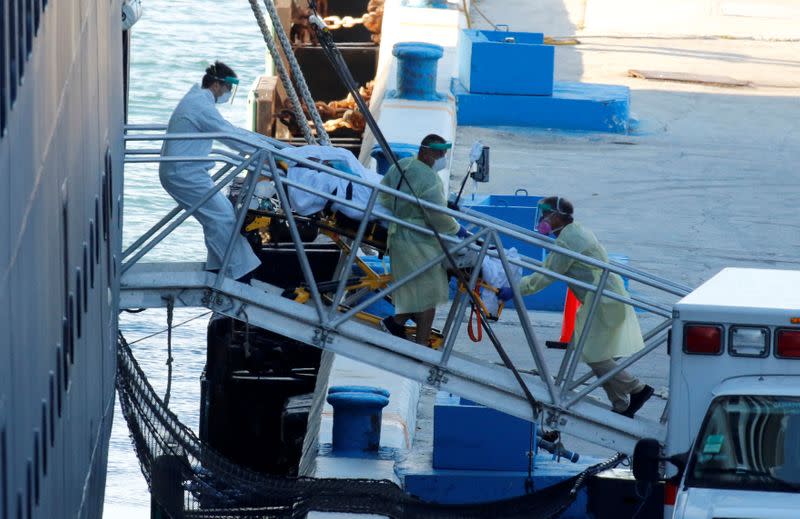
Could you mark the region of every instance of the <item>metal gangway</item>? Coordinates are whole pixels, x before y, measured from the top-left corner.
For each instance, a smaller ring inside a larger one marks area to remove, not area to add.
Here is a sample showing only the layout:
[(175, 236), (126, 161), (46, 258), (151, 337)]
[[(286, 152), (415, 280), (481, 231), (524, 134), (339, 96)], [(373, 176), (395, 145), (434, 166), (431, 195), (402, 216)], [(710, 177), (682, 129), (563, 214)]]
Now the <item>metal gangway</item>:
[[(593, 374), (575, 375), (600, 297), (594, 297), (582, 335), (568, 346), (557, 372), (551, 372), (517, 287), (512, 298), (534, 369), (519, 370), (500, 347), (501, 365), (455, 349), (456, 340), (470, 300), (463, 291), (456, 294), (443, 327), (444, 345), (437, 351), (391, 335), (357, 319), (358, 313), (445, 259), (444, 252), (415, 273), (394, 282), (351, 307), (341, 305), (346, 299), (346, 283), (380, 192), (389, 193), (403, 200), (415, 201), (411, 196), (309, 160), (286, 156), (279, 141), (272, 147), (253, 148), (239, 136), (230, 134), (166, 134), (164, 126), (130, 125), (126, 127), (126, 163), (191, 162), (216, 161), (215, 186), (194, 208), (175, 208), (123, 251), (120, 302), (121, 309), (175, 306), (202, 307), (313, 346), (440, 388), (519, 418), (533, 421), (620, 452), (631, 454), (638, 438), (666, 439), (666, 408), (659, 421), (638, 417), (631, 419), (613, 412), (607, 404), (589, 395), (605, 381), (664, 344), (672, 319), (671, 302), (688, 293), (690, 288), (617, 263), (604, 263), (556, 246), (553, 241), (533, 231), (477, 213), (456, 211), (421, 201), (427, 211), (445, 213), (467, 223), (473, 234), (465, 240), (443, 235), (451, 253), (469, 250), (477, 257), (476, 266), (488, 255), (498, 258), (510, 280), (513, 266), (526, 268), (633, 306), (664, 319), (644, 333), (645, 348), (622, 361), (616, 369), (595, 380)], [(144, 262), (140, 260), (208, 199), (243, 174), (245, 178), (236, 205), (237, 229), (241, 229), (257, 181), (262, 174), (273, 180), (281, 206), (289, 208), (288, 188), (298, 189), (365, 212), (348, 252), (342, 253), (337, 268), (337, 287), (332, 304), (324, 304), (293, 214), (286, 209), (286, 220), (311, 299), (306, 305), (280, 296), (280, 290), (266, 290), (236, 281), (225, 275), (234, 242), (232, 235), (218, 275), (204, 270), (204, 263)], [(509, 257), (502, 247), (502, 237), (514, 238), (598, 267), (602, 274), (594, 285), (544, 269), (542, 261), (528, 257)], [(291, 181), (276, 164), (282, 159), (368, 187), (372, 192), (366, 207), (360, 207), (344, 197)], [(210, 139), (241, 145), (246, 151), (234, 152), (216, 145), (208, 157), (160, 157), (160, 142), (170, 139)], [(611, 272), (643, 285), (652, 296), (622, 296), (604, 288)], [(380, 219), (429, 235), (433, 231), (383, 214)], [(470, 287), (474, 286), (481, 268), (472, 268)]]

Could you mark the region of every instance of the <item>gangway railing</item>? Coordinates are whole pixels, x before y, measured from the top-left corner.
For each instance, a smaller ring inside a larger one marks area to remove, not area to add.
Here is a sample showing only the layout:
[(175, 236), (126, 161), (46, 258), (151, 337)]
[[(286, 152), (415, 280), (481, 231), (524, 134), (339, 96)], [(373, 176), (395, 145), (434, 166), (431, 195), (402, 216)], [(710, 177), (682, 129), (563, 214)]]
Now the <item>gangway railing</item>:
[[(378, 217), (375, 212), (380, 192), (415, 203), (413, 196), (306, 159), (291, 156), (277, 146), (256, 148), (232, 134), (165, 134), (162, 127), (130, 127), (126, 128), (126, 163), (149, 163), (212, 160), (221, 165), (214, 175), (217, 184), (194, 207), (173, 209), (123, 252), (121, 308), (164, 307), (168, 295), (180, 306), (202, 306), (271, 331), (452, 392), (523, 419), (544, 421), (548, 426), (622, 452), (631, 453), (636, 440), (644, 436), (665, 439), (664, 420), (631, 419), (612, 412), (608, 405), (588, 396), (603, 383), (662, 345), (672, 320), (671, 303), (639, 295), (625, 296), (606, 289), (609, 274), (619, 274), (673, 300), (688, 294), (689, 288), (621, 264), (603, 262), (557, 246), (554, 241), (530, 230), (477, 213), (456, 211), (419, 200), (427, 212), (446, 214), (465, 222), (474, 233), (465, 240), (443, 235), (451, 254), (469, 250), (477, 259), (468, 283), (474, 287), (484, 257), (498, 258), (508, 278), (513, 279), (514, 267), (522, 267), (664, 318), (644, 334), (645, 347), (596, 380), (591, 372), (576, 377), (578, 366), (601, 297), (593, 297), (582, 333), (568, 348), (556, 374), (552, 375), (518, 288), (511, 283), (516, 311), (535, 369), (519, 370), (503, 355), (503, 367), (456, 349), (456, 338), (464, 320), (469, 297), (458, 291), (443, 327), (445, 339), (441, 350), (432, 350), (381, 331), (358, 320), (358, 313), (445, 260), (444, 252), (414, 272), (393, 282), (352, 306), (344, 307), (346, 284), (370, 220), (378, 219), (428, 235), (434, 234), (430, 229), (398, 219), (383, 209)], [(219, 275), (204, 271), (202, 263), (141, 263), (142, 258), (203, 203), (241, 174), (246, 175), (235, 208), (239, 232), (260, 174), (272, 180), (285, 215), (301, 269), (311, 296), (311, 305), (301, 304), (232, 280), (226, 271), (236, 234), (231, 236)], [(290, 210), (288, 188), (296, 189), (365, 213), (347, 252), (337, 266), (335, 295), (329, 305), (324, 304), (294, 216)], [(596, 267), (602, 274), (593, 284), (546, 269), (540, 260), (522, 256), (509, 258), (502, 246), (502, 237), (511, 237)], [(366, 206), (291, 180), (276, 164), (281, 159), (361, 185), (371, 191)], [(162, 157), (156, 148), (127, 149), (129, 144), (178, 139), (210, 139), (216, 139), (243, 150), (236, 153), (215, 147), (209, 157)]]

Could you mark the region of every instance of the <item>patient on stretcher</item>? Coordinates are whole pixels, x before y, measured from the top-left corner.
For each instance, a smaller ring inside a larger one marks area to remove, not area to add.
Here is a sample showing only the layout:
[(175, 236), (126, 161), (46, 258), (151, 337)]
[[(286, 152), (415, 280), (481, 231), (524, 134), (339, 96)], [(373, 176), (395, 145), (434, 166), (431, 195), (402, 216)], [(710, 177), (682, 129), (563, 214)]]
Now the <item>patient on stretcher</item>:
[[(309, 145), (281, 150), (289, 157), (283, 164), (288, 179), (322, 193), (332, 194), (353, 202), (357, 207), (366, 208), (373, 190), (369, 186), (308, 167), (296, 162), (292, 162), (290, 158), (301, 158), (318, 162), (376, 185), (380, 184), (381, 176), (361, 164), (352, 153), (344, 149), (327, 146)], [(323, 212), (332, 213), (331, 217), (319, 222), (320, 228), (333, 224), (343, 236), (354, 236), (358, 225), (364, 216), (364, 211), (289, 185), (287, 192), (293, 212), (305, 217), (312, 217)], [(521, 268), (515, 266), (514, 280), (509, 281), (499, 259), (492, 256), (486, 256), (482, 263), (481, 278), (482, 282), (481, 298), (489, 315), (494, 317), (498, 315), (499, 304), (494, 287), (507, 286), (521, 278)], [(368, 244), (378, 247), (381, 254), (385, 251), (385, 242), (375, 241), (374, 236), (385, 236), (385, 226), (379, 216), (391, 214), (390, 210), (376, 203), (371, 215), (377, 226), (382, 226), (378, 231), (367, 232), (372, 239)], [(457, 268), (470, 270), (476, 265), (478, 254), (476, 250), (463, 249), (456, 254)], [(510, 260), (519, 256), (515, 248), (506, 250)]]

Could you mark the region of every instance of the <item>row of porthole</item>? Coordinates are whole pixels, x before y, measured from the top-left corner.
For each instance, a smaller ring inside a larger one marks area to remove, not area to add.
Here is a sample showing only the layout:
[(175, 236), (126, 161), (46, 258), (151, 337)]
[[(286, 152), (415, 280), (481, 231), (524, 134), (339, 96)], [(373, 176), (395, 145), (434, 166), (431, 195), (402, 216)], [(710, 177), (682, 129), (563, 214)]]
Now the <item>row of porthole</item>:
[[(48, 472), (48, 448), (55, 447), (55, 421), (61, 418), (63, 411), (64, 395), (69, 389), (70, 376), (69, 371), (75, 360), (75, 342), (83, 337), (83, 316), (89, 309), (88, 293), (95, 288), (95, 269), (101, 261), (100, 243), (101, 239), (99, 220), (100, 213), (99, 198), (95, 196), (94, 219), (89, 219), (89, 242), (83, 242), (83, 266), (75, 269), (75, 293), (68, 289), (69, 278), (65, 275), (65, 314), (62, 320), (62, 342), (56, 346), (56, 369), (49, 371), (48, 398), (41, 400), (41, 428), (35, 428), (33, 454), (27, 461), (24, 500), (22, 489), (16, 491), (15, 518), (33, 518), (33, 507), (39, 505), (41, 490), (41, 478), (46, 477)], [(102, 239), (106, 244), (109, 287), (116, 274), (116, 257), (110, 249), (110, 225), (113, 225), (114, 213), (111, 158), (107, 152), (104, 172), (102, 177), (103, 201)], [(9, 519), (7, 434), (6, 429), (1, 428), (0, 436), (0, 518)], [(65, 201), (62, 211), (64, 238), (64, 253), (65, 273), (68, 273), (68, 214)]]
[[(32, 53), (34, 37), (38, 35), (42, 14), (48, 4), (48, 0), (12, 0), (8, 2), (0, 0), (0, 49), (9, 49), (8, 57), (4, 52), (0, 52), (0, 137), (5, 135), (7, 124), (8, 113), (16, 101), (18, 90), (24, 77), (25, 66)], [(4, 90), (8, 82), (8, 93)], [(6, 23), (6, 12), (8, 22)]]

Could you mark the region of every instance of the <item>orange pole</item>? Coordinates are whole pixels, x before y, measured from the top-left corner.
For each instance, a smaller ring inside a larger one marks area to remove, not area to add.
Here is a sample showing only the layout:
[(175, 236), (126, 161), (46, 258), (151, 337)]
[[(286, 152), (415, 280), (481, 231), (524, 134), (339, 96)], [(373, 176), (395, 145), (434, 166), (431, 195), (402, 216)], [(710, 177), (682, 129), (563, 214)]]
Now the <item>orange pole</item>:
[(581, 303), (569, 288), (567, 292), (563, 314), (562, 327), (560, 342), (565, 343), (570, 342), (574, 331), (575, 321), (577, 311)]

